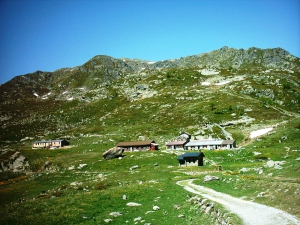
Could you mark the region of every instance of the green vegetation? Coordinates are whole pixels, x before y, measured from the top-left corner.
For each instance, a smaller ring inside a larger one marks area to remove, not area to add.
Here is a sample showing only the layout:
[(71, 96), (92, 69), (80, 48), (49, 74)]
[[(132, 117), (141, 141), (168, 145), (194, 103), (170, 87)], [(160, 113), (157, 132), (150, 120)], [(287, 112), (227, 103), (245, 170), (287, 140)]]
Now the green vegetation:
[[(0, 172), (0, 224), (103, 224), (104, 219), (112, 218), (111, 224), (133, 224), (135, 218), (141, 217), (144, 223), (159, 224), (202, 224), (212, 224), (211, 218), (201, 213), (186, 201), (188, 192), (175, 183), (179, 180), (196, 178), (198, 183), (232, 195), (267, 204), (284, 210), (300, 218), (299, 205), (299, 191), (300, 153), (299, 113), (300, 107), (299, 59), (295, 60), (293, 71), (278, 69), (272, 69), (251, 60), (236, 67), (231, 58), (225, 58), (216, 69), (219, 74), (209, 75), (202, 75), (201, 70), (215, 68), (207, 63), (219, 56), (219, 51), (211, 53), (210, 58), (201, 59), (197, 56), (186, 57), (176, 69), (173, 63), (156, 70), (148, 69), (148, 63), (137, 60), (120, 60), (105, 56), (97, 56), (82, 66), (70, 69), (64, 69), (49, 73), (36, 72), (27, 79), (20, 77), (0, 87), (0, 147), (3, 151), (14, 150), (19, 151), (29, 161), (30, 171), (14, 173), (8, 172)], [(102, 159), (102, 153), (120, 141), (155, 140), (163, 151), (165, 143), (177, 137), (180, 132), (185, 131), (190, 132), (195, 139), (210, 138), (226, 138), (224, 130), (231, 134), (240, 148), (234, 151), (205, 151), (206, 167), (178, 168), (177, 155), (163, 152), (128, 153), (121, 159), (106, 161)], [(72, 148), (56, 150), (31, 150), (33, 140), (65, 138), (71, 142)], [(267, 127), (274, 127), (274, 132), (269, 135), (253, 140), (249, 138), (250, 132)], [(206, 171), (213, 171), (222, 180), (209, 183), (202, 183)], [(276, 161), (285, 161), (281, 169), (264, 167), (269, 159)], [(126, 202), (136, 202), (142, 205), (138, 207), (127, 207)], [(257, 49), (249, 49), (256, 54), (262, 59), (263, 52)], [(161, 210), (145, 214), (157, 204)], [(113, 217), (108, 214), (120, 211), (123, 216)], [(221, 172), (214, 171), (217, 164), (225, 169)], [(1, 161), (7, 159), (10, 153), (1, 155)], [(129, 170), (134, 165), (140, 166), (137, 170)], [(263, 197), (257, 197), (260, 192), (267, 192)], [(81, 169), (77, 169), (81, 164), (87, 164)], [(180, 205), (180, 209), (174, 209), (174, 205)], [(214, 85), (226, 81), (225, 85)], [(127, 196), (128, 200), (123, 200), (123, 195)], [(177, 218), (182, 213), (185, 218)], [(204, 81), (211, 85), (202, 85)], [(259, 174), (260, 168), (264, 172)]]

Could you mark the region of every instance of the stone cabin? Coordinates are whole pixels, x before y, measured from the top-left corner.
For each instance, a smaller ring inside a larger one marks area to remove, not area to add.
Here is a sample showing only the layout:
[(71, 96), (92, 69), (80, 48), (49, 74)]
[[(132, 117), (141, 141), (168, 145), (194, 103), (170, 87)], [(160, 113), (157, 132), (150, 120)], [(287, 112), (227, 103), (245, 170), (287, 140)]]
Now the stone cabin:
[(32, 146), (32, 149), (51, 149), (60, 148), (69, 145), (70, 143), (64, 139), (59, 139), (55, 140), (45, 140), (35, 141)]
[(119, 142), (116, 146), (116, 147), (120, 147), (124, 149), (124, 151), (130, 152), (135, 151), (147, 151), (156, 150), (160, 149), (157, 147), (159, 147), (157, 143), (154, 143), (156, 142), (152, 140), (149, 140), (145, 141), (141, 141), (123, 142)]
[(178, 156), (179, 167), (180, 166), (184, 165), (187, 166), (204, 166), (203, 159), (205, 156), (203, 152), (199, 151), (200, 152), (187, 152), (182, 155)]

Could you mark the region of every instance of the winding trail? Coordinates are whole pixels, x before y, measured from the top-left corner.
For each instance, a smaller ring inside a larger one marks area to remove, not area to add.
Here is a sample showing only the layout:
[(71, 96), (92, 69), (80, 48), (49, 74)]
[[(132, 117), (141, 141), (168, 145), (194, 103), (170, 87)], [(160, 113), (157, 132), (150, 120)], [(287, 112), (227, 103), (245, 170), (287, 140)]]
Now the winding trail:
[(300, 221), (296, 217), (289, 214), (281, 210), (254, 202), (244, 200), (227, 195), (202, 186), (193, 184), (193, 180), (183, 180), (177, 182), (177, 184), (184, 187), (184, 189), (192, 193), (200, 195), (206, 198), (223, 205), (226, 209), (235, 214), (242, 219), (245, 225), (300, 225)]

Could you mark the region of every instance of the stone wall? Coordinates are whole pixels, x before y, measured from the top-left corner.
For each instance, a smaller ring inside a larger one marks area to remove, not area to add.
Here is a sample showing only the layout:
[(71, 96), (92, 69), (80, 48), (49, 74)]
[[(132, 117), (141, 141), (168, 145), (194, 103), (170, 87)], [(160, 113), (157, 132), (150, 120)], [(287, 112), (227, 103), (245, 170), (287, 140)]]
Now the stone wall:
[(210, 214), (210, 215), (214, 220), (216, 225), (234, 225), (234, 224), (230, 215), (228, 212), (222, 212), (222, 210), (217, 208), (214, 202), (209, 201), (208, 199), (202, 198), (199, 196), (194, 196), (186, 200), (189, 202), (193, 205), (198, 205), (199, 207), (200, 212), (203, 213)]

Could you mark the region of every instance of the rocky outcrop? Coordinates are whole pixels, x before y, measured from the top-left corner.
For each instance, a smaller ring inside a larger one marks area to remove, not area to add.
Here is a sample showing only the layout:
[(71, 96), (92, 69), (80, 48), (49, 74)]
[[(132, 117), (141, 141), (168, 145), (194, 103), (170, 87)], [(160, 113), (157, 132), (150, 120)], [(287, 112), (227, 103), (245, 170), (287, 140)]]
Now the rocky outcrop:
[(107, 160), (116, 158), (121, 157), (122, 157), (122, 153), (124, 152), (124, 149), (119, 147), (115, 147), (111, 148), (105, 152), (103, 154), (104, 159), (108, 159)]
[(5, 151), (1, 152), (0, 168), (0, 172), (4, 172), (8, 171), (13, 172), (24, 172), (29, 170), (29, 164), (27, 160), (21, 153), (17, 151), (9, 150), (10, 151)]

